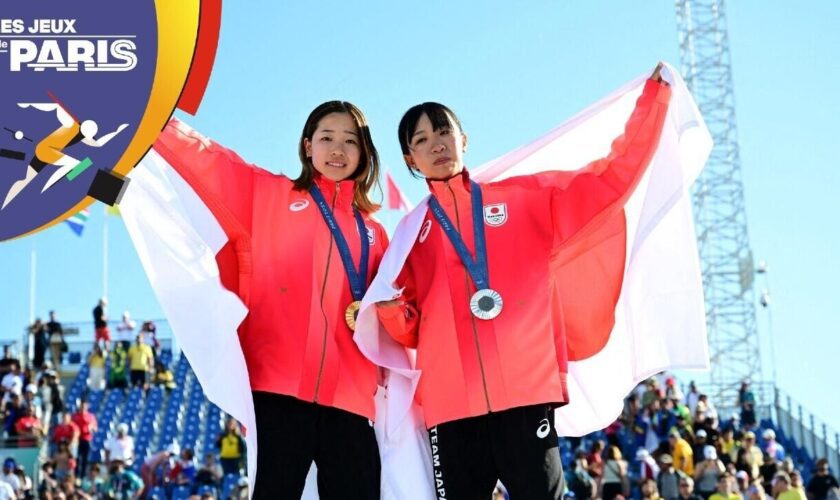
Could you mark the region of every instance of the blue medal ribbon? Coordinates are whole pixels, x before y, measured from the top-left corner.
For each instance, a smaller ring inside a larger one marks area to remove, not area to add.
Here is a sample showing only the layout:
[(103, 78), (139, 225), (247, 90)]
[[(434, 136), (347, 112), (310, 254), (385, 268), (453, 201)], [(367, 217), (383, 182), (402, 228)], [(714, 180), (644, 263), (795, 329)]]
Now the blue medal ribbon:
[(468, 272), (477, 290), (489, 289), (489, 274), (487, 261), (483, 214), (482, 215), (483, 206), (482, 195), (480, 187), (476, 182), (471, 180), (472, 217), (476, 255), (475, 259), (473, 259), (466, 245), (454, 225), (445, 212), (434, 194), (429, 198), (429, 206), (434, 216), (443, 229)]
[(349, 246), (337, 222), (331, 209), (317, 185), (313, 183), (310, 189), (310, 194), (318, 207), (326, 224), (335, 240), (350, 285), (352, 296), (355, 301), (361, 300), (366, 290), (366, 281), (369, 251), (369, 245), (366, 228), (361, 214), (356, 207), (352, 208), (357, 225), (361, 242), (361, 260), (358, 272), (353, 261)]

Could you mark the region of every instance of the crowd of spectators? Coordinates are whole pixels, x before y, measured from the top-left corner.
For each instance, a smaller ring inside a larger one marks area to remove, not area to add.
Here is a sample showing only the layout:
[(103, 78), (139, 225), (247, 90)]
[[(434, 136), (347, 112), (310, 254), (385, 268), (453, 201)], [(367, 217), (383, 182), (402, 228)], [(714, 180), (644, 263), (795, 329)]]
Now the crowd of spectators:
[[(840, 485), (830, 473), (827, 459), (817, 460), (811, 480), (805, 486), (801, 474), (772, 430), (758, 428), (755, 410), (756, 399), (747, 382), (739, 390), (738, 412), (723, 421), (711, 400), (692, 382), (684, 395), (674, 378), (663, 374), (639, 385), (626, 399), (624, 412), (618, 421), (605, 430), (606, 440), (597, 440), (587, 449), (580, 449), (581, 440), (575, 440), (577, 449), (573, 465), (567, 473), (567, 483), (570, 495), (578, 499), (602, 498), (608, 500), (635, 497), (647, 500), (672, 499), (697, 500), (807, 500), (840, 499)], [(632, 460), (625, 460), (623, 453), (631, 454)]]
[[(567, 496), (582, 500), (597, 498), (608, 500), (632, 497), (647, 500), (805, 500), (840, 499), (840, 484), (830, 472), (827, 459), (818, 460), (807, 484), (772, 429), (761, 430), (756, 419), (756, 398), (746, 382), (738, 393), (739, 412), (723, 420), (712, 401), (692, 382), (684, 394), (674, 378), (663, 374), (640, 384), (627, 398), (622, 416), (600, 434), (604, 440), (569, 439), (575, 449), (573, 465), (567, 470)], [(82, 399), (74, 413), (67, 411), (60, 376), (62, 358), (67, 349), (63, 328), (51, 310), (47, 324), (37, 319), (30, 329), (34, 353), (31, 366), (25, 368), (7, 345), (0, 360), (0, 391), (3, 413), (3, 438), (6, 447), (31, 447), (46, 442), (47, 459), (42, 463), (37, 484), (13, 458), (5, 458), (0, 479), (0, 500), (11, 498), (135, 498), (150, 497), (169, 498), (175, 489), (186, 490), (195, 498), (222, 498), (223, 484), (231, 478), (237, 479), (227, 498), (248, 498), (247, 481), (242, 477), (246, 453), (239, 423), (229, 418), (215, 445), (216, 451), (197, 458), (193, 450), (174, 443), (147, 457), (134, 456), (134, 441), (127, 423), (117, 425), (115, 434), (105, 441), (101, 456), (89, 464), (91, 445), (99, 425), (86, 400)], [(121, 390), (158, 385), (170, 391), (176, 387), (175, 376), (162, 360), (154, 323), (146, 321), (135, 334), (135, 323), (126, 311), (112, 340), (106, 316), (107, 301), (102, 298), (93, 311), (96, 339), (87, 360), (89, 365), (88, 390)], [(505, 498), (502, 484), (492, 497)]]

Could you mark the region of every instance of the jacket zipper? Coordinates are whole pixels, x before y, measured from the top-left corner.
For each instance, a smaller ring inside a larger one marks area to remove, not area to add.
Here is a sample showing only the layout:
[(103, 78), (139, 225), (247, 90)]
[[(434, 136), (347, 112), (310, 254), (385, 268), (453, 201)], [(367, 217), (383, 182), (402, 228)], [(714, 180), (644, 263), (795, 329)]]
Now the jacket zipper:
[[(317, 380), (314, 393), (314, 403), (318, 402), (319, 391), (325, 362), (327, 344), (328, 324), (328, 318), (324, 306), (324, 300), (326, 289), (328, 275), (330, 266), (332, 249), (333, 249), (334, 239), (331, 233), (323, 281), (320, 296), (320, 306), (324, 322), (324, 326), (322, 352)], [(331, 208), (334, 214), (336, 202), (340, 187), (337, 182)]]
[[(482, 356), (481, 355), (480, 346), (475, 318), (472, 314), (470, 314), (471, 324), (473, 332), (475, 346), (477, 353), (482, 380), (485, 399), (488, 412), (492, 412), (490, 402)], [(455, 209), (456, 223), (459, 233), (462, 233), (461, 228), (457, 200), (454, 192), (449, 184), (449, 180), (444, 182), (452, 197)], [(470, 285), (469, 287), (470, 278), (465, 265), (464, 267), (465, 286), (468, 296), (470, 291)]]

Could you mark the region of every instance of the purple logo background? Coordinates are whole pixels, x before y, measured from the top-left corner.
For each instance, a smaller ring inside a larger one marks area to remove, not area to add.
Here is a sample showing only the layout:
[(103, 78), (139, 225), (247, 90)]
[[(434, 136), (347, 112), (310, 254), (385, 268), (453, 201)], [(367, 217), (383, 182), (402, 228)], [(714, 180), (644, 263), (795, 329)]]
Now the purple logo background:
[[(78, 121), (93, 120), (98, 124), (97, 138), (116, 130), (120, 124), (127, 123), (127, 127), (103, 147), (97, 148), (78, 142), (64, 149), (65, 154), (79, 160), (89, 157), (93, 164), (72, 180), (64, 177), (43, 193), (42, 188), (58, 167), (47, 164), (16, 198), (0, 211), (0, 240), (8, 239), (33, 230), (57, 218), (85, 197), (98, 169), (112, 170), (132, 138), (145, 111), (154, 77), (157, 52), (157, 30), (154, 0), (119, 2), (108, 0), (63, 1), (59, 0), (4, 0), (0, 19), (22, 19), (25, 27), (23, 34), (0, 33), (0, 41), (10, 41), (12, 37), (32, 40), (40, 46), (44, 39), (56, 39), (62, 47), (67, 40), (49, 35), (31, 35), (27, 31), (35, 19), (75, 19), (75, 33), (67, 33), (80, 39), (98, 40), (97, 36), (124, 35), (134, 42), (137, 65), (129, 71), (107, 72), (89, 72), (81, 67), (76, 72), (60, 72), (50, 68), (38, 72), (24, 66), (19, 73), (10, 71), (10, 52), (0, 52), (0, 148), (26, 154), (23, 160), (0, 156), (0, 205), (14, 181), (24, 178), (38, 142), (60, 127), (55, 111), (45, 112), (30, 107), (23, 110), (17, 103), (52, 103), (51, 92)], [(16, 139), (12, 131), (21, 131), (27, 139)]]

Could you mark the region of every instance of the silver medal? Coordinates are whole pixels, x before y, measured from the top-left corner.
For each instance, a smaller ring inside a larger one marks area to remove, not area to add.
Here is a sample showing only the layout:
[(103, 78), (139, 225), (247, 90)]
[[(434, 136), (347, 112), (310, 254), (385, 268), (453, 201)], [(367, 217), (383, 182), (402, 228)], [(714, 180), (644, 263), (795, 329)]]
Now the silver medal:
[(497, 291), (488, 288), (476, 291), (470, 299), (470, 307), (473, 315), (480, 319), (487, 320), (493, 319), (499, 315), (503, 306), (503, 302), (501, 296)]

